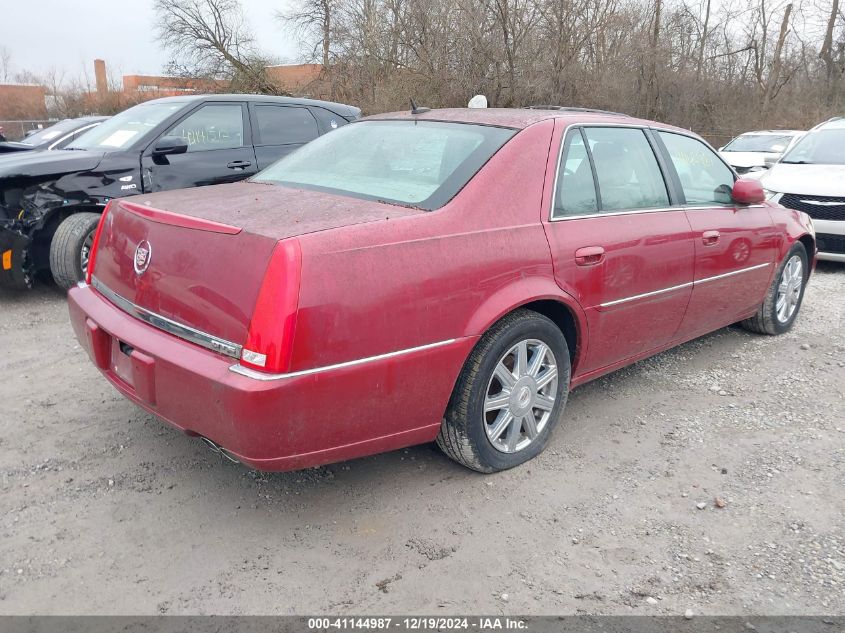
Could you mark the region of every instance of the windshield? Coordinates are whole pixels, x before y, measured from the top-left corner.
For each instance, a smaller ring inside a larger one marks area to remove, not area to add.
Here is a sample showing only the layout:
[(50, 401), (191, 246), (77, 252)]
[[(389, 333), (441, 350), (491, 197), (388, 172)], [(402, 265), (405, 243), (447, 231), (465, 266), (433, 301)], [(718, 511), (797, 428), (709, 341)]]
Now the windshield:
[(80, 124), (73, 120), (67, 119), (34, 133), (19, 142), (22, 144), (34, 147), (43, 144), (59, 140), (63, 136), (75, 130)]
[(845, 127), (827, 127), (809, 132), (785, 155), (781, 162), (791, 164), (833, 164), (840, 165), (845, 164)]
[(446, 204), (516, 131), (509, 129), (469, 124), (426, 121), (366, 121), (349, 125), (315, 140), (272, 165), (252, 179), (259, 182), (270, 182), (433, 210)]
[(733, 152), (755, 152), (778, 153), (784, 152), (793, 138), (793, 135), (763, 134), (752, 134), (748, 135), (742, 135), (736, 138), (724, 147), (722, 151)]
[(149, 103), (135, 106), (115, 116), (82, 135), (65, 149), (95, 149), (110, 150), (121, 149), (129, 146), (165, 120), (171, 115), (184, 107), (184, 103)]

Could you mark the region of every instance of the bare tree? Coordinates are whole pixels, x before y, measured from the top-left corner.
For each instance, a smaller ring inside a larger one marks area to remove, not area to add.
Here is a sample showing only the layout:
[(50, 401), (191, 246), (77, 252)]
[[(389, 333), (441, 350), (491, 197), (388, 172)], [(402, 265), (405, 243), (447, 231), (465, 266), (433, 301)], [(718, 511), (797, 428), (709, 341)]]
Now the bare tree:
[(158, 41), (174, 55), (169, 65), (169, 71), (185, 76), (228, 80), (245, 89), (274, 94), (281, 93), (280, 89), (267, 79), (265, 70), (269, 60), (258, 51), (254, 37), (245, 20), (239, 0), (156, 0), (154, 5)]
[(328, 68), (330, 61), (330, 55), (335, 16), (339, 2), (335, 0), (299, 0), (286, 10), (277, 12), (276, 17), (283, 22), (290, 25), (313, 46), (312, 59), (318, 58), (317, 51), (321, 51), (321, 58), (323, 68)]
[(0, 47), (0, 83), (6, 83), (9, 81), (11, 74), (11, 51), (4, 45)]

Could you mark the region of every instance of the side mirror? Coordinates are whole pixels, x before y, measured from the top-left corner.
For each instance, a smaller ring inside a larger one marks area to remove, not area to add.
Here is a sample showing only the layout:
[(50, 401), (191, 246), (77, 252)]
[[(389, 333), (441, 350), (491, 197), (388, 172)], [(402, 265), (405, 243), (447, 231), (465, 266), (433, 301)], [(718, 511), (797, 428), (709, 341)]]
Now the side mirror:
[(766, 198), (762, 185), (759, 181), (751, 179), (739, 179), (734, 184), (731, 195), (734, 202), (744, 205), (762, 204)]
[(154, 146), (152, 152), (153, 156), (161, 156), (178, 154), (182, 154), (186, 153), (188, 149), (188, 145), (184, 138), (177, 136), (166, 136), (159, 139)]

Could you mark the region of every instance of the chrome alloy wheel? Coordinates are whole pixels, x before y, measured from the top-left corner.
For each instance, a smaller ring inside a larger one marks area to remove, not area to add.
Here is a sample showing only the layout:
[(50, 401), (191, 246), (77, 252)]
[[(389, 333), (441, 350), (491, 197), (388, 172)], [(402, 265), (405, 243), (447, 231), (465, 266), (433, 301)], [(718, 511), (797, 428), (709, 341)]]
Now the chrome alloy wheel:
[(550, 348), (540, 340), (528, 339), (517, 342), (499, 359), (487, 387), (484, 404), (484, 424), (487, 436), (494, 448), (505, 453), (514, 453), (525, 449), (540, 435), (549, 422), (555, 405), (558, 382), (558, 369), (556, 360)]
[(95, 231), (91, 231), (85, 238), (80, 253), (80, 260), (81, 270), (83, 274), (83, 278), (87, 273), (91, 250), (92, 249)]
[(793, 316), (799, 301), (804, 280), (802, 258), (798, 255), (793, 255), (788, 261), (783, 269), (777, 291), (775, 306), (776, 315), (780, 323), (786, 323)]

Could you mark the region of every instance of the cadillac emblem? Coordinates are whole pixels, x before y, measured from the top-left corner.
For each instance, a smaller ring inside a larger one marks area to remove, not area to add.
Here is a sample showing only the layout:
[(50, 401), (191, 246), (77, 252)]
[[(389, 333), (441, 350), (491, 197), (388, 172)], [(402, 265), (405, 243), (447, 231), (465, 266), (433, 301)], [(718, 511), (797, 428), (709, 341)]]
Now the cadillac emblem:
[(134, 256), (134, 270), (139, 275), (143, 274), (149, 266), (151, 258), (151, 244), (146, 240), (142, 240), (136, 248)]

